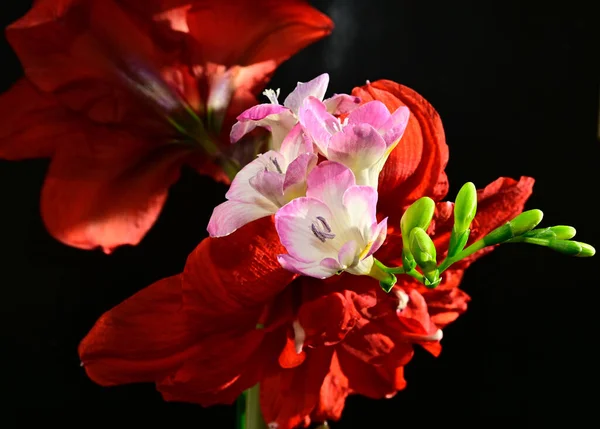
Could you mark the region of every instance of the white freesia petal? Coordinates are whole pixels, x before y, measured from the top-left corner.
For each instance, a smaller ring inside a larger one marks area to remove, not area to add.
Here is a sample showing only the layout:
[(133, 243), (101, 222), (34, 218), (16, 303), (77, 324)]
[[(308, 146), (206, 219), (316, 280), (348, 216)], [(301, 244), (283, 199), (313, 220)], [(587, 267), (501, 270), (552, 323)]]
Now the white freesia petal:
[(271, 215), (277, 211), (278, 207), (265, 200), (263, 204), (249, 203), (237, 201), (227, 201), (214, 208), (207, 229), (211, 237), (220, 237), (227, 236), (246, 224), (258, 219)]

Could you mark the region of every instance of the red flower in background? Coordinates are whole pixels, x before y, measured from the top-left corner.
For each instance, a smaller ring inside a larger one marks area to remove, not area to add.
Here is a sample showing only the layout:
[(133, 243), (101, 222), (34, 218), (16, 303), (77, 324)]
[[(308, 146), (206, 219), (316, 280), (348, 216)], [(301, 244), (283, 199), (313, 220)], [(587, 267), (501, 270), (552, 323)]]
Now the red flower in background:
[(42, 216), (49, 232), (63, 243), (86, 249), (101, 247), (107, 252), (122, 244), (137, 244), (156, 220), (165, 201), (168, 188), (177, 179), (181, 165), (187, 164), (219, 180), (229, 181), (222, 169), (213, 162), (229, 144), (229, 129), (238, 114), (256, 102), (256, 97), (278, 65), (303, 47), (329, 34), (333, 26), (331, 20), (301, 0), (280, 1), (266, 0), (38, 0), (25, 16), (7, 28), (7, 37), (22, 63), (26, 76), (0, 97), (0, 158), (12, 160), (42, 157), (52, 158), (41, 196)]
[[(348, 394), (355, 393), (374, 398), (390, 397), (406, 386), (402, 370), (412, 357), (414, 344), (419, 344), (435, 355), (440, 353), (441, 329), (465, 311), (469, 297), (458, 288), (465, 268), (483, 251), (443, 272), (442, 283), (434, 290), (427, 289), (412, 279), (401, 277), (391, 293), (385, 294), (373, 278), (344, 274), (324, 280), (296, 276), (280, 267), (275, 256), (283, 251), (270, 218), (252, 222), (225, 238), (205, 238), (189, 257), (183, 273), (157, 282), (103, 315), (80, 345), (79, 352), (88, 375), (100, 385), (154, 381), (166, 400), (193, 402), (207, 405), (232, 402), (244, 390), (260, 382), (262, 412), (267, 422), (276, 422), (279, 429), (306, 425), (312, 420), (339, 419)], [(404, 208), (418, 198), (427, 195), (438, 201), (446, 195), (447, 182), (444, 170), (448, 154), (440, 118), (430, 104), (410, 89), (389, 81), (378, 81), (353, 91), (367, 101), (371, 98), (383, 101), (391, 111), (400, 105), (407, 105), (413, 113), (403, 138), (390, 157), (380, 177), (380, 215), (395, 219), (389, 225), (397, 225)], [(473, 223), (471, 242), (519, 214), (531, 192), (534, 179), (522, 178), (518, 181), (502, 177), (479, 192), (478, 213)], [(451, 203), (439, 202), (429, 231), (441, 256), (445, 253), (453, 224)], [(402, 245), (399, 228), (392, 227), (377, 257), (385, 263), (393, 263), (401, 258)]]

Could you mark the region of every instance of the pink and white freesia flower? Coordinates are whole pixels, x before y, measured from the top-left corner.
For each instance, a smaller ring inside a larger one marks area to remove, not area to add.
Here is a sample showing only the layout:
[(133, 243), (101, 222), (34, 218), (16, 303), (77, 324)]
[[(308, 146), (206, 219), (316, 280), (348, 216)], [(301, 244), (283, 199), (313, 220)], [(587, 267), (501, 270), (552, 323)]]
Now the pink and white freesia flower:
[(292, 200), (275, 213), (275, 226), (281, 242), (289, 253), (278, 255), (278, 260), (283, 267), (293, 272), (321, 279), (329, 277), (342, 271), (357, 275), (366, 275), (370, 273), (374, 262), (372, 254), (384, 243), (387, 231), (387, 218), (378, 224), (376, 218), (377, 192), (373, 187), (356, 185), (355, 177), (351, 170), (340, 163), (325, 161), (314, 168), (308, 176), (306, 196)]
[(379, 175), (390, 153), (399, 142), (407, 126), (409, 117), (409, 109), (404, 106), (399, 107), (392, 115), (381, 101), (371, 101), (360, 106), (351, 112), (343, 122), (338, 118), (329, 113), (325, 104), (316, 97), (308, 97), (304, 102), (298, 113), (299, 121), (307, 135), (311, 138), (321, 154), (330, 160), (338, 162), (350, 168), (355, 175), (357, 184), (370, 186), (377, 189)]
[(235, 177), (226, 195), (227, 201), (221, 204), (214, 209), (207, 228), (211, 237), (222, 237), (230, 234), (242, 226), (254, 220), (274, 214), (278, 209), (293, 199), (305, 195), (306, 191), (307, 176), (317, 163), (317, 156), (313, 151), (313, 144), (304, 134), (299, 126), (294, 126), (281, 145), (280, 151), (271, 150), (258, 156), (255, 160), (246, 165)]
[(269, 98), (270, 103), (256, 105), (240, 114), (237, 118), (238, 122), (232, 127), (230, 138), (233, 144), (258, 126), (266, 128), (271, 131), (272, 135), (271, 149), (279, 150), (280, 146), (287, 135), (298, 122), (298, 112), (306, 98), (313, 97), (322, 102), (327, 112), (341, 114), (349, 112), (358, 106), (360, 98), (344, 94), (337, 94), (330, 98), (323, 101), (329, 82), (329, 75), (325, 73), (306, 83), (298, 82), (296, 88), (285, 99), (282, 106), (278, 102), (279, 90), (275, 91), (268, 89), (263, 92)]

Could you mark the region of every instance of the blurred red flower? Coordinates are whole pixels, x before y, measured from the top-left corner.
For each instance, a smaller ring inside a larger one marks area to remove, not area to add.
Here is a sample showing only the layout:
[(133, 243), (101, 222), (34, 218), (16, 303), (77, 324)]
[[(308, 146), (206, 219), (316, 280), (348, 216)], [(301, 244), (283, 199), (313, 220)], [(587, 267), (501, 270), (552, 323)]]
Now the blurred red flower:
[(25, 77), (0, 97), (0, 158), (14, 160), (49, 156), (51, 161), (41, 196), (42, 217), (49, 232), (64, 244), (86, 249), (101, 247), (107, 253), (122, 244), (137, 244), (156, 220), (164, 204), (169, 186), (178, 178), (180, 167), (186, 164), (221, 181), (229, 181), (219, 162), (219, 153), (229, 148), (229, 129), (238, 114), (257, 102), (256, 97), (279, 64), (304, 47), (330, 33), (333, 27), (331, 20), (302, 0), (279, 1), (266, 0), (38, 0), (27, 14), (7, 28), (6, 35), (23, 65)]

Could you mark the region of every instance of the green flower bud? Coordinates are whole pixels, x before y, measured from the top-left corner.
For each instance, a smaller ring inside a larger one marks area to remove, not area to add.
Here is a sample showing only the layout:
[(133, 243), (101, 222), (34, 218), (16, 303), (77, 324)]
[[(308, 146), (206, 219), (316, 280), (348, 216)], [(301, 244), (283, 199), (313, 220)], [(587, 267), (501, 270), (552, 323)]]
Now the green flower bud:
[(550, 239), (547, 246), (553, 250), (557, 251), (566, 255), (580, 257), (592, 257), (595, 253), (595, 249), (588, 244), (574, 241), (555, 239)]
[(529, 231), (539, 224), (543, 217), (543, 213), (539, 210), (535, 209), (533, 210), (525, 211), (510, 221), (486, 235), (483, 239), (485, 245), (489, 246), (501, 243), (516, 237), (520, 236)]
[(432, 220), (435, 209), (435, 203), (430, 197), (422, 197), (413, 203), (406, 211), (403, 215), (400, 223), (402, 236), (406, 238), (406, 243), (413, 228), (418, 227), (426, 231)]
[(475, 216), (477, 208), (477, 192), (475, 186), (472, 182), (467, 182), (460, 190), (457, 196), (454, 207), (454, 227), (458, 235), (459, 234), (468, 229)]
[(410, 233), (410, 250), (417, 264), (422, 269), (424, 277), (431, 283), (429, 284), (439, 283), (439, 273), (437, 268), (436, 255), (436, 249), (433, 242), (424, 229), (415, 226)]
[(403, 249), (402, 253), (403, 265), (405, 271), (411, 271), (417, 265), (413, 257), (410, 253), (410, 247), (409, 240), (410, 234), (413, 228), (418, 227), (426, 231), (432, 220), (435, 209), (435, 203), (430, 197), (422, 197), (413, 203), (402, 216), (400, 224), (403, 243)]
[(436, 264), (436, 249), (433, 242), (424, 229), (417, 227), (412, 229), (410, 236), (410, 249), (413, 256), (418, 265), (422, 267), (432, 263)]
[(541, 229), (534, 229), (523, 234), (523, 237), (531, 238), (550, 239), (557, 238), (555, 239), (566, 240), (573, 238), (575, 236), (576, 232), (575, 228), (568, 226), (554, 226), (550, 227)]

